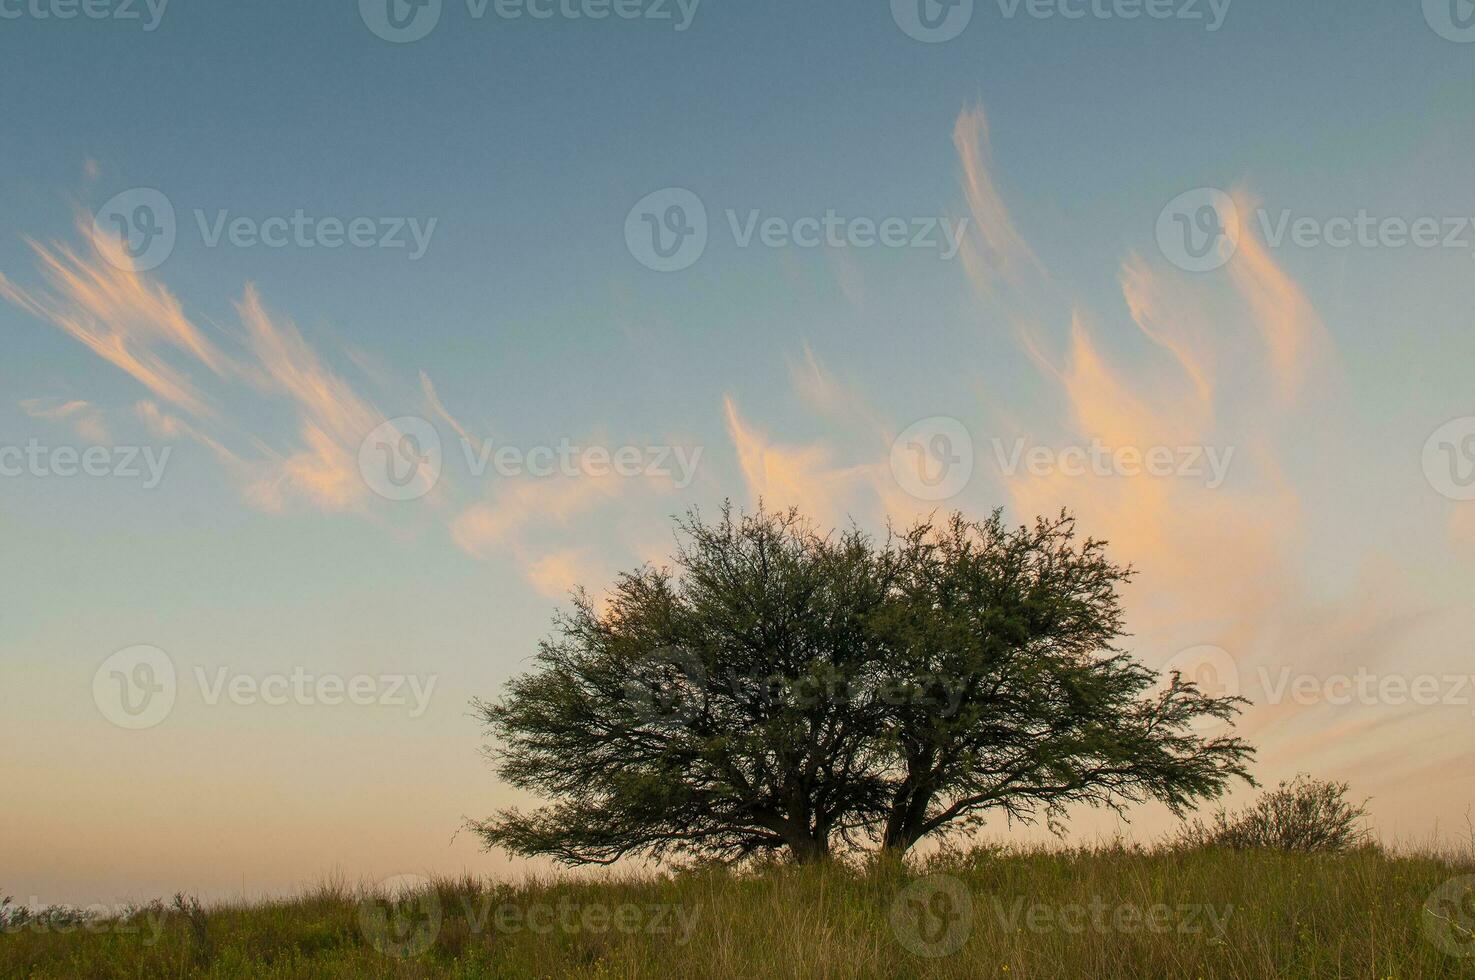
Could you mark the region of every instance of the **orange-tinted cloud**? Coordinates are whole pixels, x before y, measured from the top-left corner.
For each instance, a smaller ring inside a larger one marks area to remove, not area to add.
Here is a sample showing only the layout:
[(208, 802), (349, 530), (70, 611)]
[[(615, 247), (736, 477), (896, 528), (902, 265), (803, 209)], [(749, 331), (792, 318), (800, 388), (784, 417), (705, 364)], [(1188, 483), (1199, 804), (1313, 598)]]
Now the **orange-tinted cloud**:
[(106, 444), (111, 440), (101, 409), (82, 400), (53, 403), (38, 399), (25, 399), (19, 403), (22, 410), (32, 418), (69, 424), (79, 437), (95, 444)]
[(954, 127), (953, 140), (962, 168), (962, 184), (972, 221), (961, 252), (967, 271), (975, 284), (989, 293), (1003, 286), (1020, 286), (1030, 277), (1044, 272), (1041, 263), (1017, 228), (996, 186), (990, 167), (989, 127), (983, 109), (976, 107), (960, 114)]
[(733, 398), (729, 397), (724, 400), (728, 431), (736, 449), (737, 459), (753, 504), (760, 500), (768, 507), (777, 509), (797, 507), (809, 518), (824, 526), (833, 526), (846, 520), (857, 489), (863, 487), (869, 478), (867, 466), (842, 467), (834, 464), (832, 450), (821, 444), (806, 446), (783, 446), (772, 441), (744, 421)]
[(1243, 224), (1243, 216), (1253, 213), (1258, 207), (1257, 201), (1241, 190), (1233, 196), (1242, 227), (1237, 237), (1238, 249), (1226, 268), (1233, 283), (1252, 312), (1252, 317), (1269, 352), (1272, 372), (1280, 397), (1287, 399), (1295, 397), (1316, 368), (1331, 354), (1331, 341), (1325, 326), (1305, 292), (1277, 263), (1264, 243)]

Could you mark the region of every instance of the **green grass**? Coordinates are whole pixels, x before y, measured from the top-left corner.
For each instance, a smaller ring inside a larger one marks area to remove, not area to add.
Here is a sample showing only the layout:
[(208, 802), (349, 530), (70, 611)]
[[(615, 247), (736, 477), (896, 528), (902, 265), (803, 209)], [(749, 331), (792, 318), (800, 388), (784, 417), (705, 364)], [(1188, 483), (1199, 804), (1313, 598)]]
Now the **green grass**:
[(1372, 847), (1339, 856), (1209, 850), (1176, 853), (1107, 848), (1075, 851), (976, 851), (930, 859), (907, 868), (773, 867), (738, 875), (719, 870), (514, 885), (448, 881), (401, 902), (403, 931), (392, 930), (389, 905), (330, 886), (290, 903), (216, 907), (197, 914), (156, 905), (129, 920), (63, 933), (27, 927), (0, 935), (0, 976), (44, 978), (276, 977), (281, 978), (449, 977), (480, 978), (922, 977), (1109, 978), (1216, 977), (1475, 978), (1475, 947), (1475, 887), (1437, 908), (1448, 921), (1432, 919), (1424, 908), (1438, 888), (1475, 870), (1475, 860), (1389, 855)]

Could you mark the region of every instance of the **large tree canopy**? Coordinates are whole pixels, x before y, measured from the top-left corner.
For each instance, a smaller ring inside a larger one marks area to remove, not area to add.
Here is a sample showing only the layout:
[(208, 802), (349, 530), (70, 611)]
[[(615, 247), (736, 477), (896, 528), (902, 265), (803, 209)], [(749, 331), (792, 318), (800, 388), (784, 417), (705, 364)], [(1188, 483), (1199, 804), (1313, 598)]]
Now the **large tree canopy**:
[(955, 515), (941, 527), (925, 522), (902, 537), (898, 564), (902, 572), (881, 628), (895, 657), (884, 668), (902, 678), (946, 678), (950, 710), (936, 711), (924, 702), (900, 702), (893, 709), (887, 747), (893, 767), (887, 772), (890, 802), (882, 835), (883, 845), (904, 851), (925, 835), (964, 829), (995, 809), (1022, 821), (1058, 817), (1067, 804), (1084, 802), (1117, 808), (1155, 798), (1180, 814), (1197, 799), (1219, 795), (1230, 776), (1242, 776), (1251, 749), (1237, 738), (1200, 739), (1191, 725), (1204, 716), (1230, 720), (1244, 699), (1210, 697), (1175, 673), (1160, 694), (1148, 696), (1158, 676), (1112, 646), (1124, 634), (1117, 587), (1132, 574), (1108, 560), (1101, 540), (1076, 541), (1073, 519), (1066, 515), (1010, 530), (998, 513), (977, 524)]
[(1068, 515), (1010, 530), (997, 512), (986, 521), (923, 522), (879, 545), (857, 530), (820, 535), (793, 512), (737, 516), (727, 507), (713, 524), (693, 515), (678, 524), (684, 540), (671, 569), (645, 568), (620, 576), (601, 605), (582, 592), (537, 653), (535, 669), (513, 680), (500, 703), (477, 702), (502, 779), (552, 801), (531, 814), (509, 809), (473, 826), (487, 845), (573, 863), (609, 863), (627, 855), (735, 858), (781, 850), (804, 862), (873, 842), (902, 853), (920, 839), (968, 828), (995, 810), (1015, 819), (1056, 821), (1073, 802), (1116, 807), (1156, 798), (1177, 812), (1222, 793), (1230, 778), (1243, 777), (1252, 749), (1235, 737), (1200, 738), (1192, 723), (1205, 715), (1229, 721), (1243, 700), (1209, 697), (1175, 674), (1155, 695), (1156, 675), (1114, 647), (1123, 634), (1118, 587), (1131, 573), (1107, 560), (1104, 542), (1077, 539)]

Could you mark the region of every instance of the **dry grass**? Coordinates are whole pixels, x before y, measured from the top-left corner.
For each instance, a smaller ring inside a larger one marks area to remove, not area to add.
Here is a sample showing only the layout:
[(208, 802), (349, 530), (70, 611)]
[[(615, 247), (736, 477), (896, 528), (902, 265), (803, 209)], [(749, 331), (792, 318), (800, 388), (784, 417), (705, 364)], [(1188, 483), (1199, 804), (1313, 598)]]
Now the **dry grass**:
[[(983, 849), (930, 859), (910, 867), (767, 868), (742, 875), (707, 869), (676, 875), (497, 885), (469, 880), (436, 882), (432, 889), (374, 896), (331, 883), (291, 903), (217, 907), (198, 913), (186, 902), (143, 909), (128, 920), (66, 931), (25, 926), (0, 937), (0, 975), (42, 978), (339, 977), (589, 978), (698, 977), (954, 978), (1329, 977), (1412, 978), (1475, 976), (1475, 914), (1475, 890), (1445, 884), (1475, 873), (1472, 859), (1389, 854), (1371, 847), (1336, 855), (1206, 849), (1155, 852), (1111, 847), (1069, 851)], [(1439, 919), (1424, 910), (1441, 886), (1454, 889), (1432, 906)]]

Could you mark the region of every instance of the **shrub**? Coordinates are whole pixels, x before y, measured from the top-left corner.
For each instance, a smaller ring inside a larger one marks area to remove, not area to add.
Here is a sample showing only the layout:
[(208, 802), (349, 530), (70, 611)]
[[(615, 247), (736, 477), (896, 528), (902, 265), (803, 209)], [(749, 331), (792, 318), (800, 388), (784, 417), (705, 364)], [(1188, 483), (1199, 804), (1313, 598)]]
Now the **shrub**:
[(1348, 784), (1313, 779), (1302, 774), (1291, 781), (1283, 781), (1275, 790), (1264, 793), (1252, 806), (1233, 814), (1219, 810), (1208, 827), (1197, 819), (1181, 832), (1177, 845), (1183, 847), (1227, 847), (1235, 849), (1261, 848), (1305, 852), (1342, 852), (1368, 843), (1368, 834), (1361, 824), (1367, 814), (1365, 804), (1355, 804), (1347, 799)]
[(36, 931), (71, 928), (83, 925), (93, 920), (93, 914), (83, 909), (61, 905), (50, 905), (37, 909), (15, 904), (12, 896), (0, 895), (0, 932), (13, 932), (25, 929)]

